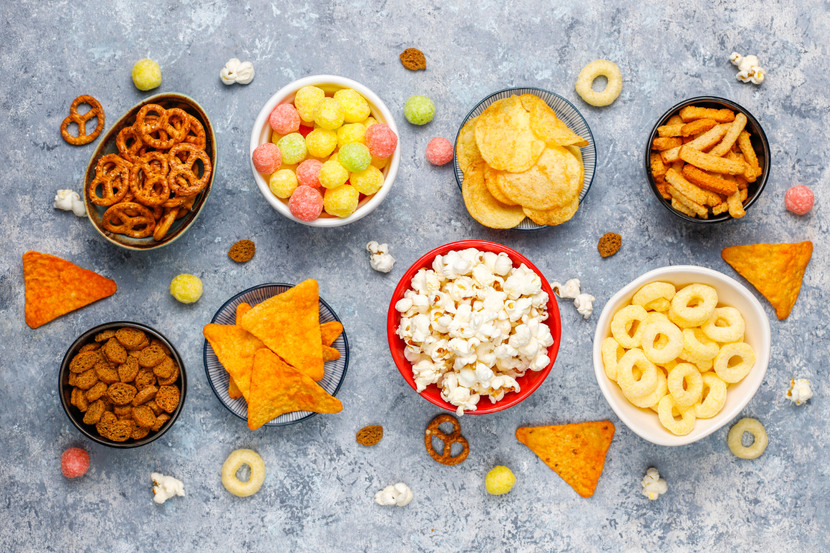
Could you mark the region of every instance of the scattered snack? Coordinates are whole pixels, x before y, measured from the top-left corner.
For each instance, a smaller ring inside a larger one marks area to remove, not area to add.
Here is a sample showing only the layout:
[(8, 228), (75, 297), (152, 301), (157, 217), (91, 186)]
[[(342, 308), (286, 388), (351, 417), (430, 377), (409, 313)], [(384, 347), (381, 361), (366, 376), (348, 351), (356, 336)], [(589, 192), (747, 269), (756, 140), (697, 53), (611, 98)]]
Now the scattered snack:
[(802, 405), (812, 398), (813, 394), (809, 379), (791, 379), (790, 389), (786, 393), (786, 398), (787, 398), (798, 406)]
[[(461, 434), (460, 422), (453, 416), (447, 414), (443, 414), (434, 418), (427, 427), (425, 433), (425, 445), (428, 453), (435, 461), (445, 465), (454, 466), (464, 461), (467, 457), (469, 453), (469, 445), (466, 439)], [(440, 428), (440, 424), (449, 423), (454, 427), (452, 433), (445, 433)], [(461, 444), (461, 451), (457, 455), (453, 456), (451, 450), (454, 443)], [(433, 437), (442, 442), (442, 449), (440, 452), (435, 449), (433, 442)]]
[(54, 199), (53, 208), (66, 211), (71, 211), (78, 217), (86, 217), (86, 208), (78, 193), (72, 190), (62, 189), (63, 190), (58, 190)]
[(503, 495), (509, 493), (516, 483), (516, 477), (508, 467), (504, 466), (496, 466), (488, 472), (485, 479), (485, 485), (486, 491), (492, 495)]
[(25, 293), (25, 318), (27, 325), (35, 329), (63, 315), (86, 306), (103, 298), (113, 295), (117, 289), (116, 283), (112, 280), (80, 267), (70, 262), (54, 256), (28, 250), (22, 257)]
[(166, 476), (160, 473), (152, 472), (151, 477), (153, 482), (153, 486), (152, 490), (154, 495), (153, 501), (158, 504), (162, 504), (167, 500), (178, 495), (184, 498), (185, 494), (183, 482), (171, 476)]
[(433, 120), (435, 113), (435, 106), (432, 100), (425, 96), (419, 95), (413, 95), (406, 100), (404, 108), (404, 116), (409, 123), (416, 125), (425, 125)]
[[(60, 128), (61, 135), (66, 142), (72, 145), (84, 145), (93, 141), (99, 136), (105, 125), (105, 115), (101, 104), (93, 97), (89, 95), (83, 95), (74, 99), (70, 107), (70, 114), (63, 121)], [(97, 122), (94, 130), (88, 136), (86, 133), (86, 122), (95, 117)], [(75, 137), (69, 133), (68, 127), (71, 123), (75, 123), (78, 128), (78, 133)], [(83, 104), (90, 106), (89, 110), (82, 114), (79, 114), (77, 108)]]
[(422, 70), (426, 70), (426, 60), (423, 52), (414, 48), (408, 48), (400, 54), (400, 61), (405, 68), (412, 71)]
[(86, 450), (76, 447), (70, 447), (63, 452), (61, 456), (61, 473), (67, 478), (77, 478), (85, 475), (89, 468), (90, 464), (90, 456)]
[(521, 427), (516, 430), (516, 438), (530, 449), (564, 480), (582, 497), (589, 497), (593, 495), (604, 465), (607, 452), (611, 444), (615, 430), (614, 424), (609, 421), (600, 421), (571, 424), (534, 427)]
[(777, 317), (782, 320), (788, 317), (798, 297), (806, 268), (811, 258), (813, 249), (812, 242), (807, 241), (799, 243), (771, 244), (759, 244), (728, 247), (722, 250), (722, 258), (757, 289), (775, 308)]
[(384, 273), (389, 273), (392, 269), (396, 259), (389, 253), (388, 244), (385, 243), (381, 244), (375, 241), (371, 241), (366, 244), (366, 249), (370, 254), (370, 265), (373, 270)]
[(251, 61), (242, 62), (236, 58), (231, 58), (226, 63), (220, 72), (220, 79), (224, 85), (231, 85), (235, 83), (246, 85), (252, 82), (255, 75), (254, 67)]
[(452, 161), (454, 153), (454, 149), (449, 140), (443, 137), (435, 137), (428, 143), (426, 151), (426, 159), (432, 164), (438, 166), (444, 165)]
[[(612, 104), (620, 95), (622, 88), (622, 76), (619, 67), (614, 63), (608, 60), (598, 59), (585, 66), (579, 73), (575, 87), (576, 91), (585, 102), (596, 107), (603, 107)], [(593, 82), (600, 76), (606, 77), (607, 81), (605, 89), (600, 92), (593, 89)]]
[(245, 263), (251, 260), (255, 254), (256, 249), (254, 241), (249, 240), (241, 240), (232, 245), (228, 252), (228, 257), (238, 263)]
[(621, 235), (610, 232), (603, 235), (598, 242), (598, 251), (603, 258), (609, 257), (617, 253), (621, 247)]
[[(265, 465), (260, 455), (251, 449), (237, 449), (230, 454), (223, 464), (221, 472), (222, 482), (227, 491), (236, 496), (241, 497), (248, 497), (258, 492), (261, 488), (264, 482), (266, 475)], [(247, 465), (250, 471), (250, 475), (247, 482), (240, 481), (237, 476), (237, 472), (243, 465)]]
[(642, 481), (643, 491), (642, 489), (642, 494), (650, 500), (657, 500), (659, 496), (666, 493), (668, 488), (666, 481), (662, 478), (661, 478), (657, 469), (651, 466), (647, 471)]
[(736, 75), (737, 79), (744, 83), (750, 82), (754, 84), (759, 85), (765, 80), (765, 71), (760, 67), (758, 59), (755, 55), (741, 56), (738, 52), (733, 52), (729, 58), (733, 65), (737, 66), (739, 71)]
[(597, 299), (589, 294), (581, 293), (579, 279), (570, 279), (563, 285), (558, 282), (554, 282), (551, 286), (555, 294), (564, 299), (573, 299), (577, 312), (587, 319), (592, 315), (593, 309), (593, 302)]
[(461, 417), (465, 411), (475, 411), (481, 396), (487, 396), (492, 404), (500, 401), (506, 393), (520, 391), (519, 379), (528, 371), (542, 371), (552, 363), (547, 353), (554, 342), (547, 320), (548, 294), (543, 291), (541, 277), (523, 264), (516, 268), (507, 253), (483, 252), (473, 248), (436, 255), (430, 269), (422, 268), (413, 277), (402, 298), (396, 302), (395, 309), (401, 316), (395, 333), (406, 343), (406, 358), (411, 362), (417, 393), (434, 383), (440, 388), (442, 399), (457, 407), (456, 414)]
[(202, 283), (199, 277), (189, 274), (181, 274), (173, 278), (170, 285), (170, 294), (178, 301), (185, 304), (189, 304), (194, 303), (201, 298), (203, 291)]
[(375, 501), (378, 505), (385, 506), (392, 506), (403, 507), (409, 504), (413, 498), (413, 494), (411, 490), (406, 484), (400, 482), (396, 484), (388, 486), (375, 494)]
[[(753, 418), (742, 418), (731, 428), (728, 434), (727, 442), (730, 449), (735, 456), (744, 459), (755, 459), (761, 456), (764, 452), (768, 444), (768, 437), (764, 427), (761, 422)], [(743, 444), (744, 433), (749, 433), (752, 438), (752, 442), (748, 447)]]
[(356, 435), (356, 441), (361, 445), (368, 447), (373, 446), (380, 442), (383, 436), (383, 427), (379, 425), (372, 425), (362, 428)]
[(814, 204), (814, 195), (810, 188), (804, 185), (797, 185), (788, 189), (785, 195), (785, 206), (787, 210), (797, 215), (805, 215), (810, 212)]
[(141, 91), (147, 91), (159, 87), (162, 81), (162, 73), (158, 63), (148, 58), (144, 58), (136, 62), (132, 69), (132, 79), (137, 89)]

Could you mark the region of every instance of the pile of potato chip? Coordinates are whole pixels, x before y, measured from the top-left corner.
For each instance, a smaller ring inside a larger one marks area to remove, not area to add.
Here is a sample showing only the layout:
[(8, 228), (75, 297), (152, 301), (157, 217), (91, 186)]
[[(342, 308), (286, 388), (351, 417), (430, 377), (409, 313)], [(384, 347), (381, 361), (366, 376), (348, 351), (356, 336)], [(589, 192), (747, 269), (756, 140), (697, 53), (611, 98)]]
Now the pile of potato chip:
[(465, 204), (471, 216), (486, 227), (503, 229), (516, 227), (527, 217), (539, 225), (558, 225), (571, 219), (578, 209), (584, 178), (584, 168), (580, 148), (588, 145), (588, 141), (571, 131), (542, 99), (532, 94), (503, 98), (488, 106), (480, 115), (468, 121), (461, 129), (456, 148), (457, 161), (464, 175), (462, 190)]

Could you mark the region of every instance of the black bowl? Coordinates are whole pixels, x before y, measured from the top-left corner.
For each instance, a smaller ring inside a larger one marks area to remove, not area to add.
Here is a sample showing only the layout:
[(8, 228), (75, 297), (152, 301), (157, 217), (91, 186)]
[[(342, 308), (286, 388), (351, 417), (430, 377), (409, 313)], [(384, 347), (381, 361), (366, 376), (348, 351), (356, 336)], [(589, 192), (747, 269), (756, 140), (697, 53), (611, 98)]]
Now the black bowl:
[[(109, 447), (126, 449), (138, 447), (151, 443), (169, 430), (179, 417), (185, 401), (187, 385), (186, 371), (180, 355), (174, 346), (159, 332), (145, 325), (129, 321), (117, 321), (102, 324), (88, 330), (73, 342), (65, 355), (60, 368), (59, 377), (59, 392), (62, 405), (68, 417), (75, 427), (90, 440)], [(90, 342), (97, 333), (110, 329), (117, 329), (124, 327), (130, 327), (144, 331), (149, 337), (158, 339), (169, 349), (173, 358), (179, 367), (179, 377), (175, 384), (180, 388), (180, 401), (175, 411), (170, 415), (170, 419), (156, 432), (152, 432), (142, 439), (136, 440), (130, 439), (124, 442), (115, 442), (102, 437), (96, 431), (94, 426), (84, 424), (82, 420), (84, 415), (79, 409), (70, 403), (70, 396), (72, 387), (68, 385), (69, 366), (72, 359), (83, 345)]]
[(745, 108), (734, 102), (723, 98), (711, 96), (701, 96), (682, 101), (671, 108), (662, 115), (652, 129), (645, 147), (644, 163), (645, 173), (651, 189), (655, 196), (662, 205), (674, 215), (686, 221), (701, 224), (708, 224), (719, 223), (733, 219), (728, 212), (705, 219), (691, 217), (672, 208), (670, 201), (663, 198), (651, 173), (650, 162), (651, 146), (653, 141), (658, 135), (657, 128), (665, 124), (671, 116), (675, 115), (684, 107), (691, 105), (719, 109), (726, 108), (738, 112), (742, 112), (747, 118), (746, 130), (751, 133), (751, 141), (763, 174), (754, 182), (747, 185), (748, 195), (743, 207), (747, 212), (760, 196), (767, 182), (770, 171), (770, 148), (765, 132), (755, 117)]

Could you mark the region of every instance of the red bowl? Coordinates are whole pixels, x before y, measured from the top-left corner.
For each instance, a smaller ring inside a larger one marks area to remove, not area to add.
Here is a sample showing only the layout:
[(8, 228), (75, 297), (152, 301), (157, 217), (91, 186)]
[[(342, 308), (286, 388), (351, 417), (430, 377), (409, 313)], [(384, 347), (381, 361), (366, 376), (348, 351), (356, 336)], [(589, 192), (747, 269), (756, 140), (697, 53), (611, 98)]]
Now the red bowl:
[[(387, 332), (391, 355), (400, 373), (413, 390), (417, 390), (412, 370), (412, 365), (404, 356), (405, 344), (396, 333), (401, 316), (394, 307), (410, 286), (412, 278), (420, 268), (430, 268), (436, 256), (445, 254), (450, 251), (472, 248), (497, 253), (506, 253), (517, 267), (523, 263), (540, 277), (543, 291), (548, 294), (549, 300), (547, 305), (548, 319), (544, 322), (549, 326), (554, 342), (547, 352), (551, 363), (542, 371), (527, 371), (524, 376), (517, 379), (521, 391), (507, 393), (500, 401), (493, 403), (486, 397), (482, 397), (475, 411), (464, 411), (472, 415), (498, 412), (509, 408), (519, 403), (531, 395), (542, 383), (551, 371), (557, 355), (561, 336), (561, 325), (558, 307), (553, 291), (541, 271), (526, 258), (517, 252), (503, 245), (491, 242), (478, 240), (464, 240), (443, 245), (425, 254), (412, 265), (400, 280), (392, 296), (387, 316)], [(442, 399), (437, 385), (433, 384), (418, 394), (433, 404), (454, 413), (457, 408)]]

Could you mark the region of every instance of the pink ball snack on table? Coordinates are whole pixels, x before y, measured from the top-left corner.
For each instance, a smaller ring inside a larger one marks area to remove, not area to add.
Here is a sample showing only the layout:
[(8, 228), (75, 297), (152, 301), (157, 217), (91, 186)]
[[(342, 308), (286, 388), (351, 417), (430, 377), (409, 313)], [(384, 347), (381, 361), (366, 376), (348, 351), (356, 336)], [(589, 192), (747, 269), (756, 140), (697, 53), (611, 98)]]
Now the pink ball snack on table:
[(452, 161), (454, 153), (453, 145), (451, 144), (449, 140), (443, 137), (435, 137), (428, 143), (426, 151), (426, 158), (431, 164), (439, 166), (444, 165)]
[(785, 203), (786, 209), (795, 214), (800, 215), (805, 215), (812, 209), (814, 202), (814, 194), (806, 185), (796, 185), (787, 190), (785, 197)]
[(301, 185), (292, 194), (288, 202), (289, 209), (294, 216), (303, 221), (311, 221), (317, 219), (320, 215), (323, 208), (323, 197), (317, 189), (307, 185)]
[(392, 155), (396, 148), (398, 140), (397, 136), (388, 125), (381, 123), (377, 123), (369, 127), (366, 131), (365, 140), (370, 152), (373, 157), (384, 159)]
[(68, 478), (75, 478), (83, 476), (88, 470), (90, 463), (90, 458), (88, 452), (80, 448), (72, 447), (64, 451), (61, 457), (61, 470), (63, 475)]
[(277, 145), (270, 143), (266, 143), (257, 147), (252, 154), (252, 159), (255, 169), (260, 173), (266, 174), (270, 175), (278, 170), (282, 161), (281, 153)]
[(290, 104), (280, 104), (274, 108), (269, 118), (269, 123), (273, 131), (281, 135), (286, 135), (294, 132), (298, 132), (300, 127), (300, 115), (296, 108)]

